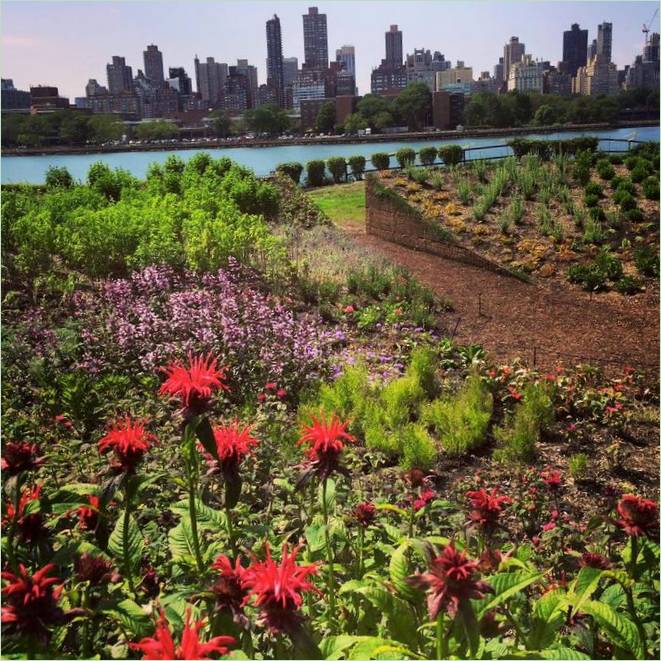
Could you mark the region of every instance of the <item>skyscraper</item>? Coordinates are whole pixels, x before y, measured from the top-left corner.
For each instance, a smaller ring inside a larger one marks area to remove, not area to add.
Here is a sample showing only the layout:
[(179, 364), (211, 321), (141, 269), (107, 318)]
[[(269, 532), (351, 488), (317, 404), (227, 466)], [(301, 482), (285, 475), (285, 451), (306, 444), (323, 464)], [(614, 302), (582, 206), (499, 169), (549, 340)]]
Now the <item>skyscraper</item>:
[(280, 21), (276, 14), (266, 22), (267, 54), (267, 84), (274, 91), (277, 104), (281, 107), (285, 107), (284, 80), (284, 67), (282, 47), (282, 41)]
[(225, 82), (228, 75), (228, 65), (224, 63), (216, 63), (213, 57), (208, 57), (205, 63), (201, 63), (196, 55), (194, 62), (195, 66), (195, 70), (197, 91), (200, 95), (203, 101), (211, 105), (217, 105), (222, 101)]
[(519, 42), (519, 38), (516, 36), (512, 36), (509, 43), (504, 46), (504, 53), (503, 72), (504, 80), (508, 80), (510, 68), (513, 63), (520, 62), (525, 51), (525, 44)]
[(303, 15), (304, 47), (304, 52), (305, 60), (303, 65), (305, 69), (321, 71), (328, 69), (327, 23), (325, 14), (319, 14), (318, 7), (310, 7), (307, 14)]
[(345, 71), (351, 74), (355, 79), (355, 48), (351, 45), (343, 45), (342, 47), (336, 50), (336, 61), (342, 64)]
[(298, 57), (288, 57), (283, 59), (283, 69), (284, 75), (283, 75), (285, 87), (292, 84), (296, 78), (298, 74)]
[(384, 63), (389, 66), (394, 67), (401, 67), (403, 63), (403, 45), (402, 32), (399, 30), (397, 25), (390, 25), (389, 31), (385, 33), (385, 41), (386, 55)]
[(133, 91), (133, 76), (131, 66), (126, 66), (124, 57), (112, 56), (112, 63), (107, 65), (107, 71), (108, 87), (109, 93), (115, 95), (124, 92), (129, 92)]
[(603, 57), (607, 62), (611, 62), (612, 54), (612, 23), (606, 22), (598, 25), (597, 44), (597, 54)]
[(183, 67), (178, 67), (172, 68), (172, 66), (169, 70), (168, 84), (179, 92), (180, 94), (188, 96), (192, 95), (192, 82), (190, 78)]
[(257, 68), (253, 65), (248, 64), (248, 59), (238, 59), (235, 69), (235, 74), (245, 76), (247, 86), (246, 90), (247, 98), (247, 107), (252, 108), (256, 107), (258, 99), (258, 83)]
[(566, 64), (566, 70), (572, 77), (576, 75), (578, 68), (587, 64), (587, 52), (588, 30), (581, 30), (578, 24), (572, 24), (571, 29), (563, 32), (563, 60)]
[(147, 50), (143, 51), (144, 65), (144, 72), (147, 79), (155, 86), (162, 86), (164, 79), (164, 71), (162, 54), (156, 45), (152, 44), (147, 46)]

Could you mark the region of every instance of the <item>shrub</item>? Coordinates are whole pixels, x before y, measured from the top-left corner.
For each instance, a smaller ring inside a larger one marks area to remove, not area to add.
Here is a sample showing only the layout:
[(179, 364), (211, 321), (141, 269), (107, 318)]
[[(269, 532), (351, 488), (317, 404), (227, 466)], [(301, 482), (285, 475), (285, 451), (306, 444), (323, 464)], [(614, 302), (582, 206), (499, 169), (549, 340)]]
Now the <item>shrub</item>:
[(443, 146), (438, 149), (438, 154), (445, 165), (450, 166), (456, 165), (462, 162), (464, 155), (463, 148), (458, 145), (446, 145), (448, 146)]
[(326, 167), (324, 161), (320, 160), (312, 160), (307, 162), (306, 166), (307, 178), (307, 182), (309, 186), (322, 186), (325, 182), (325, 173)]
[(430, 176), (430, 171), (425, 167), (419, 167), (409, 166), (406, 170), (407, 176), (418, 184), (423, 185), (427, 183)]
[(592, 157), (591, 152), (583, 151), (577, 154), (574, 164), (573, 173), (573, 177), (578, 184), (584, 186), (590, 181), (591, 165)]
[(651, 175), (653, 170), (649, 162), (645, 161), (641, 161), (630, 173), (631, 180), (635, 183), (641, 183), (645, 179)]
[(623, 269), (622, 264), (617, 257), (613, 255), (606, 249), (602, 249), (593, 260), (598, 269), (610, 280), (616, 280), (622, 277), (623, 273)]
[(638, 279), (631, 276), (626, 275), (619, 280), (615, 283), (615, 289), (619, 292), (625, 295), (632, 295), (638, 293), (641, 289), (641, 283)]
[(339, 183), (347, 178), (347, 161), (342, 157), (333, 157), (328, 159), (328, 168), (333, 178), (334, 183)]
[(420, 161), (423, 165), (427, 166), (431, 166), (435, 161), (438, 154), (438, 150), (432, 146), (420, 148), (419, 155)]
[(381, 392), (379, 399), (383, 409), (388, 428), (393, 431), (409, 422), (412, 416), (423, 399), (425, 395), (424, 389), (415, 375), (407, 374), (388, 383)]
[(304, 169), (302, 164), (298, 162), (289, 162), (280, 164), (276, 167), (276, 171), (284, 174), (291, 178), (298, 185), (300, 182), (301, 175)]
[(607, 180), (611, 180), (615, 175), (615, 171), (609, 160), (602, 159), (597, 162), (596, 168), (597, 172), (602, 179)]
[(351, 169), (351, 173), (356, 180), (362, 179), (365, 169), (366, 161), (365, 157), (360, 155), (349, 157), (348, 162)]
[(586, 207), (596, 207), (599, 203), (599, 199), (598, 195), (592, 194), (586, 194), (584, 200)]
[(617, 154), (612, 154), (609, 156), (609, 160), (612, 165), (619, 165), (623, 163), (623, 159), (621, 155)]
[(650, 246), (646, 245), (641, 247), (634, 252), (634, 259), (636, 267), (641, 274), (651, 277), (658, 277), (659, 271), (659, 257), (656, 251)]
[(628, 170), (631, 171), (639, 164), (641, 159), (636, 156), (630, 156), (625, 159), (624, 162), (625, 165)]
[(588, 209), (590, 218), (596, 222), (603, 222), (606, 218), (604, 210), (599, 206), (593, 206)]
[[(584, 228), (583, 240), (587, 243), (592, 244), (598, 244), (603, 242), (606, 236), (600, 221), (591, 215), (588, 218), (583, 220), (582, 224)], [(577, 213), (575, 217), (575, 221), (580, 228), (579, 220), (584, 217)]]
[(617, 201), (622, 211), (627, 211), (636, 208), (636, 201), (634, 197), (630, 193), (626, 192), (622, 192), (617, 198), (616, 202)]
[(644, 215), (642, 211), (638, 208), (633, 208), (625, 212), (625, 216), (628, 221), (632, 223), (639, 223), (644, 221)]
[(471, 187), (469, 183), (465, 180), (461, 180), (457, 186), (456, 192), (458, 197), (462, 204), (466, 205), (470, 204), (473, 195)]
[(415, 150), (407, 147), (403, 147), (398, 150), (395, 155), (400, 167), (403, 168), (414, 164), (416, 155)]
[(523, 392), (522, 402), (517, 405), (513, 414), (506, 422), (504, 426), (496, 429), (495, 436), (502, 446), (493, 454), (496, 459), (508, 462), (531, 462), (536, 457), (536, 446), (540, 439), (542, 433), (546, 431), (554, 421), (554, 408), (550, 394), (545, 386), (541, 384), (531, 384)]
[(442, 190), (445, 182), (443, 177), (440, 172), (433, 172), (430, 178), (429, 183), (432, 188), (437, 191)]
[(618, 196), (620, 196), (624, 193), (628, 193), (635, 197), (637, 193), (636, 187), (630, 178), (626, 177), (619, 178), (615, 178), (618, 180), (617, 186), (615, 186), (615, 192), (613, 195), (613, 199), (618, 203)]
[(459, 456), (467, 453), (481, 446), (486, 440), (486, 435), (493, 411), (493, 398), (486, 385), (477, 375), (471, 375), (458, 393), (454, 396), (435, 400), (424, 407), (422, 411), (422, 419), (439, 437), (444, 450), (451, 456)]
[(512, 198), (510, 203), (503, 213), (508, 219), (510, 221), (516, 225), (518, 225), (521, 221), (525, 212), (525, 205), (523, 200), (520, 196), (516, 195), (512, 197)]
[(414, 377), (421, 385), (427, 397), (431, 399), (436, 395), (438, 388), (438, 384), (435, 373), (436, 367), (436, 353), (433, 349), (426, 347), (416, 347), (411, 354), (410, 361), (406, 373)]
[(575, 480), (580, 481), (586, 477), (588, 469), (588, 458), (586, 454), (582, 453), (576, 453), (569, 457), (568, 464), (568, 470), (571, 477)]
[(486, 183), (488, 179), (487, 178), (487, 171), (488, 169), (487, 162), (481, 159), (471, 162), (471, 167), (474, 172), (478, 178), (482, 183)]
[(399, 464), (405, 469), (411, 469), (416, 468), (427, 471), (434, 466), (438, 458), (438, 451), (435, 443), (423, 425), (419, 424), (409, 424), (404, 427), (400, 434), (400, 445), (402, 456)]
[(378, 170), (385, 170), (389, 168), (390, 164), (390, 155), (387, 153), (376, 153), (371, 156), (371, 162), (374, 167)]
[(585, 195), (594, 195), (599, 198), (603, 197), (603, 189), (601, 185), (595, 182), (590, 181), (585, 187)]
[(648, 177), (643, 181), (642, 188), (644, 196), (648, 199), (653, 200), (659, 200), (660, 191), (659, 190), (659, 180), (655, 177)]
[(46, 172), (45, 183), (47, 189), (62, 188), (71, 188), (74, 183), (73, 178), (66, 167), (60, 167), (50, 166)]
[(567, 276), (569, 281), (581, 285), (587, 291), (601, 291), (607, 289), (607, 279), (604, 273), (593, 265), (572, 265), (567, 271)]

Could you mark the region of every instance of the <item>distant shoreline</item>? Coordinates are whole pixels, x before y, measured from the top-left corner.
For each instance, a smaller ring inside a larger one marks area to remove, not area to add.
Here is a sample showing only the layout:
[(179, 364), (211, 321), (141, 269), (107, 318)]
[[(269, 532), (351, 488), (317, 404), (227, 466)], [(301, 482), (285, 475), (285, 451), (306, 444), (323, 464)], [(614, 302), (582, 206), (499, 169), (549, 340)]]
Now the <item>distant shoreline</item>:
[(173, 143), (148, 145), (115, 145), (107, 147), (93, 146), (59, 146), (21, 149), (17, 148), (1, 149), (0, 156), (34, 156), (78, 154), (98, 154), (122, 152), (137, 152), (212, 149), (250, 148), (286, 146), (297, 146), (315, 144), (354, 144), (407, 141), (416, 140), (443, 140), (455, 138), (459, 140), (472, 137), (501, 137), (505, 136), (572, 131), (584, 131), (609, 130), (621, 128), (659, 126), (659, 119), (620, 122), (613, 124), (605, 123), (577, 124), (496, 129), (470, 129), (459, 132), (455, 131), (421, 132), (378, 134), (367, 136), (330, 136), (310, 138), (297, 138), (290, 140), (266, 139), (243, 139), (232, 142), (208, 142), (194, 143), (177, 141)]

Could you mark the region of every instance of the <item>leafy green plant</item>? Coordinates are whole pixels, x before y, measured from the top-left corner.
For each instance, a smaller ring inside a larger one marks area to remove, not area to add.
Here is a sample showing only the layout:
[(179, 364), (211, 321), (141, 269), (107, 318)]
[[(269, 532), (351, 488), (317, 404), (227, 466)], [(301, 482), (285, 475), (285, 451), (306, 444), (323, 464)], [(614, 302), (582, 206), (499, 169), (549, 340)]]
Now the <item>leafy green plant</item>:
[(582, 453), (577, 453), (570, 456), (568, 462), (568, 467), (569, 473), (574, 480), (581, 481), (587, 476), (588, 470), (588, 458), (586, 454)]
[(438, 148), (438, 155), (446, 166), (450, 166), (457, 165), (463, 161), (464, 155), (462, 147), (458, 145), (448, 145), (446, 146), (442, 146)]
[(466, 205), (470, 204), (473, 196), (473, 192), (470, 185), (467, 181), (463, 180), (457, 185), (456, 192), (458, 197), (462, 204)]
[(416, 156), (415, 150), (411, 148), (406, 147), (402, 147), (396, 152), (395, 156), (398, 163), (401, 168), (405, 168), (414, 164)]
[(389, 168), (390, 164), (390, 158), (389, 154), (380, 152), (372, 155), (371, 158), (371, 162), (374, 167), (379, 170), (385, 170)]
[(612, 165), (610, 161), (606, 159), (600, 159), (596, 165), (596, 169), (598, 174), (602, 179), (607, 181), (612, 179), (615, 175), (615, 170)]
[(637, 249), (634, 253), (634, 259), (636, 267), (641, 274), (651, 277), (658, 277), (659, 271), (659, 255), (651, 246), (645, 245)]
[(64, 188), (71, 188), (74, 184), (73, 178), (66, 167), (62, 167), (50, 166), (46, 172), (45, 179), (45, 184), (47, 189)]
[(361, 180), (363, 176), (365, 169), (366, 161), (365, 157), (360, 155), (349, 157), (348, 162), (351, 169), (351, 173), (356, 180)]
[(425, 166), (429, 166), (433, 165), (436, 159), (438, 154), (438, 150), (432, 146), (420, 148), (419, 154), (420, 162)]
[(276, 171), (284, 174), (291, 178), (294, 183), (299, 184), (302, 172), (304, 168), (302, 164), (298, 162), (281, 163), (276, 167)]
[(659, 200), (659, 181), (657, 177), (650, 176), (642, 182), (642, 188), (644, 196), (648, 199), (653, 200)]
[(320, 160), (311, 160), (306, 164), (307, 180), (308, 186), (322, 186), (325, 182), (325, 174), (326, 166), (324, 161)]
[(429, 181), (430, 186), (435, 190), (438, 191), (442, 190), (445, 184), (444, 178), (440, 172), (434, 171), (431, 175)]
[(328, 168), (333, 178), (334, 183), (339, 183), (346, 180), (347, 176), (347, 163), (345, 159), (341, 157), (331, 157), (327, 162)]

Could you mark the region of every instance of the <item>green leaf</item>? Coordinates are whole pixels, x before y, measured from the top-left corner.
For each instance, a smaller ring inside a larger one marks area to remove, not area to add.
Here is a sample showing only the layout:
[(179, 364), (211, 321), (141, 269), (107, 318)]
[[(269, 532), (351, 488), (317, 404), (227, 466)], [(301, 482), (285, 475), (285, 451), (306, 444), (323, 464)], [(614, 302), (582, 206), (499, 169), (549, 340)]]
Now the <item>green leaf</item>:
[(128, 564), (132, 573), (136, 573), (139, 569), (141, 564), (144, 547), (144, 541), (136, 521), (133, 516), (129, 516), (128, 523), (127, 546), (125, 550), (124, 545), (124, 527), (125, 517), (123, 512), (119, 517), (108, 541), (108, 550), (111, 555), (117, 559), (121, 569)]
[(196, 418), (194, 424), (195, 428), (195, 432), (200, 442), (204, 448), (215, 460), (219, 460), (218, 452), (212, 428), (209, 419), (206, 417)]
[[(174, 528), (169, 531), (168, 536), (169, 549), (173, 560), (175, 562), (191, 565), (195, 565), (195, 555), (192, 530), (190, 518), (187, 515), (182, 517), (180, 523)], [(204, 549), (200, 549), (203, 554)]]
[(488, 582), (494, 590), (494, 594), (489, 598), (488, 596), (477, 603), (477, 617), (479, 621), (485, 612), (503, 603), (523, 589), (541, 579), (544, 574), (540, 572), (516, 571), (518, 572), (500, 573), (489, 577)]
[(311, 553), (320, 552), (324, 551), (326, 547), (325, 534), (325, 527), (323, 523), (315, 523), (305, 528), (305, 536), (309, 549)]
[(408, 518), (409, 514), (407, 511), (394, 505), (387, 503), (376, 503), (376, 508), (377, 510), (394, 512), (398, 514), (403, 517)]
[(138, 639), (144, 638), (153, 632), (154, 628), (154, 624), (146, 612), (136, 603), (128, 598), (107, 608), (100, 608), (101, 612), (117, 622), (123, 629), (131, 634), (131, 638)]
[(583, 603), (589, 599), (596, 589), (603, 574), (603, 570), (592, 567), (583, 567), (580, 571), (570, 587), (567, 598), (575, 611), (579, 611)]
[(636, 659), (643, 659), (646, 655), (638, 630), (633, 622), (603, 602), (590, 601), (583, 604), (581, 611), (586, 614), (592, 616), (612, 643), (619, 647), (630, 651)]
[[(336, 503), (336, 485), (334, 480), (330, 478), (326, 480), (326, 510), (329, 515), (334, 512)], [(323, 481), (318, 487), (319, 495), (318, 493), (320, 507), (323, 509), (324, 505), (323, 500)]]
[(545, 594), (534, 604), (532, 623), (530, 633), (527, 638), (528, 646), (534, 649), (544, 649), (553, 643), (557, 630), (565, 623), (568, 606), (565, 593), (561, 590), (555, 590)]
[(409, 541), (405, 539), (390, 557), (389, 570), (390, 579), (398, 594), (408, 601), (416, 601), (419, 594), (406, 580), (408, 576), (412, 573), (409, 564), (407, 557), (407, 552), (410, 546)]

